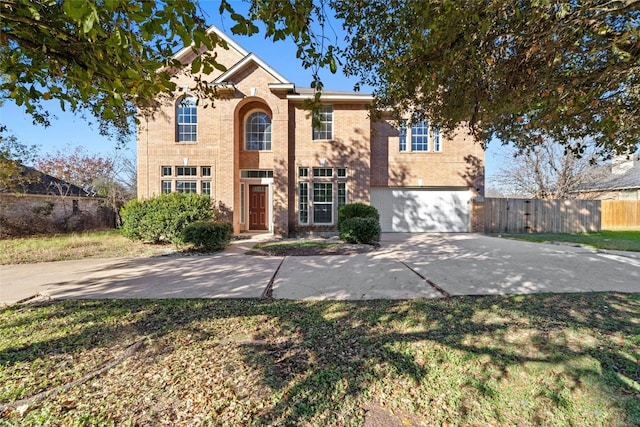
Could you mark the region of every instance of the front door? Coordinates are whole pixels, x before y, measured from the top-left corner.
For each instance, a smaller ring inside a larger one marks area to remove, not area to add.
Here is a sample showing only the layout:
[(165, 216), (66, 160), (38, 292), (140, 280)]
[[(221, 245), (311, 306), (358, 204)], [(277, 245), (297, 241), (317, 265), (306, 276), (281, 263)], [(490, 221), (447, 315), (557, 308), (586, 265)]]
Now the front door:
[(249, 228), (251, 230), (268, 230), (267, 221), (267, 203), (268, 185), (249, 185), (250, 200), (249, 207), (249, 221), (250, 219)]

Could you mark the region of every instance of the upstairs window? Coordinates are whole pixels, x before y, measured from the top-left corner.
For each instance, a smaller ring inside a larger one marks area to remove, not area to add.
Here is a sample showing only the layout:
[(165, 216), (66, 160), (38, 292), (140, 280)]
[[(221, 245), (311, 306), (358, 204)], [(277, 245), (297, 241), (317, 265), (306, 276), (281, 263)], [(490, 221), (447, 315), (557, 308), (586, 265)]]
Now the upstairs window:
[(400, 122), (398, 131), (399, 141), (399, 151), (403, 152), (408, 150), (407, 149), (407, 124), (406, 120), (404, 120)]
[(440, 130), (437, 128), (433, 128), (432, 130), (433, 144), (435, 153), (436, 152), (441, 152), (442, 150), (442, 146)]
[(247, 118), (245, 128), (245, 150), (271, 150), (271, 119), (265, 112), (253, 112)]
[(179, 100), (176, 106), (176, 123), (177, 121), (176, 138), (177, 142), (195, 142), (197, 139), (197, 107), (195, 98), (187, 96)]
[(333, 139), (333, 106), (322, 106), (318, 111), (316, 115), (317, 125), (313, 129), (313, 140), (329, 140)]
[(411, 151), (429, 151), (429, 127), (427, 121), (420, 121), (413, 124), (411, 128)]

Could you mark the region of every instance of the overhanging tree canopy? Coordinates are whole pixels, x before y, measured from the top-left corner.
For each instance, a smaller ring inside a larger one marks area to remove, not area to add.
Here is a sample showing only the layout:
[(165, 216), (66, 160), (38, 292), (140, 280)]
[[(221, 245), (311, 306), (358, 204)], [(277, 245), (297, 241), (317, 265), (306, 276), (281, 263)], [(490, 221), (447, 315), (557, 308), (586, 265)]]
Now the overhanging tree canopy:
[[(252, 0), (247, 17), (236, 13), (233, 2), (222, 0), (218, 9), (205, 12), (229, 13), (236, 24), (231, 30), (237, 34), (253, 34), (259, 31), (255, 23), (264, 22), (267, 36), (276, 41), (290, 36), (298, 44), (297, 56), (305, 67), (325, 66), (335, 72), (338, 63), (344, 63), (346, 72), (375, 88), (376, 107), (402, 113), (417, 110), (434, 124), (449, 132), (464, 122), (479, 140), (487, 141), (495, 137), (521, 147), (534, 146), (549, 138), (563, 143), (586, 137), (604, 151), (620, 153), (635, 149), (640, 139), (640, 0), (465, 0), (298, 0), (290, 3), (277, 0)], [(103, 122), (125, 131), (127, 120), (134, 112), (134, 105), (148, 107), (159, 95), (172, 93), (175, 88), (170, 79), (172, 70), (182, 67), (171, 56), (179, 44), (190, 45), (197, 51), (223, 43), (206, 30), (205, 15), (195, 2), (150, 2), (139, 0), (108, 1), (0, 0), (2, 92), (24, 105), (37, 120), (46, 122), (46, 113), (38, 108), (43, 100), (54, 97), (74, 108), (86, 109)], [(212, 55), (190, 63), (190, 72), (207, 71), (218, 65)], [(344, 45), (332, 30), (333, 15), (342, 23), (347, 36)], [(215, 92), (202, 84), (203, 96), (215, 97)]]

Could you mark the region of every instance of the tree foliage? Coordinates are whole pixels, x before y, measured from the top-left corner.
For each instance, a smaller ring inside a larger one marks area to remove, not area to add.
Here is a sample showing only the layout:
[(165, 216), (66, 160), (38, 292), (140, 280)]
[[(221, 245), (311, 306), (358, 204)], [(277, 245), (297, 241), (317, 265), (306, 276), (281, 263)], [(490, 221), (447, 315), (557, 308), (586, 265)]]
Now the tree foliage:
[[(132, 132), (132, 120), (137, 108), (151, 108), (161, 95), (171, 94), (176, 87), (171, 78), (174, 70), (183, 68), (183, 64), (172, 57), (175, 52), (181, 46), (191, 46), (194, 51), (211, 50), (218, 44), (225, 44), (212, 33), (208, 33), (203, 14), (194, 1), (109, 0), (97, 2), (90, 0), (0, 0), (0, 93), (23, 106), (36, 122), (47, 125), (50, 120), (43, 101), (58, 100), (62, 108), (92, 116), (98, 120), (101, 133), (122, 137)], [(205, 54), (191, 66), (208, 72), (217, 64), (213, 58)], [(204, 83), (197, 87), (206, 92), (212, 92)]]
[(522, 148), (537, 145), (548, 139), (568, 143), (579, 138), (591, 137), (599, 147), (621, 153), (638, 144), (640, 133), (640, 1), (500, 0), (443, 1), (439, 0), (376, 1), (365, 2), (341, 1), (334, 2), (338, 17), (344, 19), (349, 41), (344, 52), (347, 72), (360, 77), (362, 82), (376, 87), (380, 108), (397, 108), (398, 112), (417, 109), (443, 130), (451, 130), (465, 121), (476, 138), (488, 141), (494, 137)]
[(25, 168), (25, 165), (35, 162), (37, 146), (29, 146), (18, 141), (16, 137), (12, 135), (6, 135), (4, 127), (0, 126), (0, 191), (7, 191), (11, 192), (18, 191), (23, 191), (25, 187), (32, 182), (36, 181), (38, 177), (33, 174), (30, 170)]
[[(478, 140), (488, 141), (495, 137), (524, 149), (552, 140), (571, 146), (571, 141), (589, 137), (601, 151), (623, 153), (636, 150), (640, 137), (640, 0), (402, 0), (298, 0), (294, 2), (275, 0), (250, 0), (248, 14), (237, 13), (235, 1), (222, 0), (216, 12), (231, 15), (233, 34), (257, 34), (259, 22), (265, 25), (265, 36), (276, 41), (289, 37), (299, 46), (296, 54), (303, 66), (314, 70), (313, 88), (323, 89), (316, 70), (325, 66), (333, 72), (343, 63), (346, 73), (375, 88), (376, 108), (401, 114), (415, 111), (448, 133), (465, 123)], [(190, 46), (199, 53), (225, 43), (206, 31), (206, 13), (193, 1), (112, 0), (95, 3), (88, 0), (0, 0), (1, 41), (0, 46), (0, 74), (4, 75), (0, 88), (42, 123), (48, 120), (41, 101), (54, 98), (75, 110), (89, 111), (104, 125), (113, 125), (120, 131), (130, 130), (128, 120), (134, 113), (134, 106), (150, 109), (161, 95), (173, 94), (172, 72), (185, 67), (171, 56), (180, 45)], [(187, 70), (195, 75), (223, 68), (212, 55), (205, 54), (188, 65)], [(201, 97), (215, 98), (215, 89), (198, 79), (196, 91)], [(343, 41), (334, 26), (341, 23), (347, 38)]]

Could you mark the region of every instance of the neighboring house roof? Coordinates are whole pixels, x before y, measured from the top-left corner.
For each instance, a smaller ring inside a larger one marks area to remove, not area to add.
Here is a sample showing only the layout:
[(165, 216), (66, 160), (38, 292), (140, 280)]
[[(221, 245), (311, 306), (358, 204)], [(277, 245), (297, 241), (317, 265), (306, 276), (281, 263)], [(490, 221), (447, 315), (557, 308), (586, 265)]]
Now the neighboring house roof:
[(0, 192), (7, 193), (15, 193), (17, 192), (26, 194), (49, 195), (79, 197), (99, 197), (94, 191), (84, 189), (78, 186), (44, 173), (28, 166), (23, 166), (23, 170), (21, 174), (23, 178), (22, 183), (18, 183), (12, 188), (4, 187), (0, 187)]
[(600, 191), (608, 191), (625, 190), (640, 189), (640, 161), (635, 160), (632, 167), (622, 173), (613, 173), (603, 179), (586, 184), (578, 190), (579, 192)]

